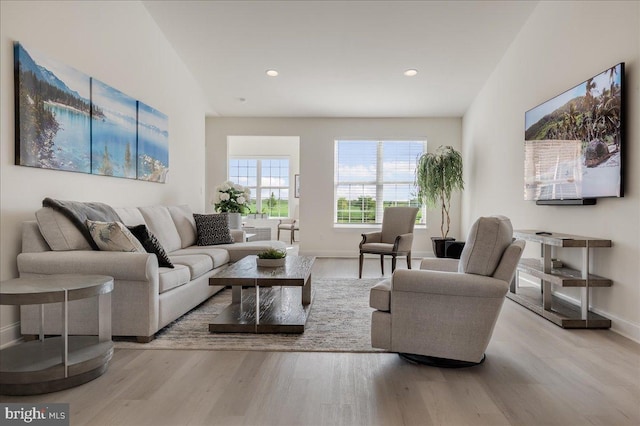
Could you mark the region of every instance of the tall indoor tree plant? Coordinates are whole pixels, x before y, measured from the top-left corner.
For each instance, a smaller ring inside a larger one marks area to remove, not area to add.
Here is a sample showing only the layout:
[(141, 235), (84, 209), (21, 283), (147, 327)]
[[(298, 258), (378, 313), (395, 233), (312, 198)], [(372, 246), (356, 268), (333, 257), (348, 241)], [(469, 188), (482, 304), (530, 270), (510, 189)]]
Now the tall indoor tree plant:
[(452, 193), (457, 190), (464, 190), (463, 171), (463, 161), (460, 153), (450, 146), (439, 146), (435, 152), (422, 154), (418, 159), (416, 171), (416, 185), (418, 189), (418, 198), (430, 208), (441, 208), (441, 238), (432, 237), (434, 251), (438, 257), (444, 257), (444, 247), (450, 230), (450, 205)]

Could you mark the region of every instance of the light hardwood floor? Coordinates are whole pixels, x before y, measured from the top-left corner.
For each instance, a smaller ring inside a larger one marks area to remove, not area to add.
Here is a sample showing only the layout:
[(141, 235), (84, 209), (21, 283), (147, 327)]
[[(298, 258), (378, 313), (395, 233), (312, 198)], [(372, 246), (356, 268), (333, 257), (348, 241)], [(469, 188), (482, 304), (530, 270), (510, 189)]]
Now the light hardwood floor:
[[(251, 352), (171, 350), (117, 350), (108, 371), (98, 379), (76, 388), (56, 393), (31, 397), (0, 397), (1, 402), (66, 402), (71, 404), (71, 425), (474, 425), (640, 425), (640, 345), (607, 330), (563, 330), (514, 303), (506, 300), (483, 365), (469, 369), (449, 370), (408, 364), (392, 354)], [(357, 277), (357, 259), (318, 259), (313, 277)], [(380, 276), (378, 259), (366, 259), (364, 277)]]

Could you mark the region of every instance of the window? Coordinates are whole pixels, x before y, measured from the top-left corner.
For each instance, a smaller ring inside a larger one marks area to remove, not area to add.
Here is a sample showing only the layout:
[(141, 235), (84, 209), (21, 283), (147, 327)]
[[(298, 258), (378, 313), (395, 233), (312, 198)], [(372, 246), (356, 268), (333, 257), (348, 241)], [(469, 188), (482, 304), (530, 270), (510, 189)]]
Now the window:
[[(426, 149), (426, 141), (338, 140), (335, 144), (335, 186), (334, 221), (338, 224), (381, 224), (384, 208), (391, 206), (413, 206), (420, 207), (417, 197), (417, 190), (414, 184), (417, 159)], [(424, 223), (424, 209), (418, 212), (417, 223)]]
[(250, 158), (232, 157), (229, 161), (229, 180), (241, 185), (249, 187), (251, 191), (251, 200), (250, 209), (252, 213), (267, 213), (271, 217), (289, 217), (289, 158)]

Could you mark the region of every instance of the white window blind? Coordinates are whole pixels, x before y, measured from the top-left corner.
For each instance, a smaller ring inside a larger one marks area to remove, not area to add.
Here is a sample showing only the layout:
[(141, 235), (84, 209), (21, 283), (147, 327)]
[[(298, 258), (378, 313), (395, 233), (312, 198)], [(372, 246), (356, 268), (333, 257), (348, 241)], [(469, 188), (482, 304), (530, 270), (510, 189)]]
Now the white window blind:
[[(335, 186), (334, 221), (338, 224), (381, 224), (385, 207), (394, 206), (421, 206), (416, 197), (417, 191), (414, 184), (417, 158), (426, 150), (426, 140), (337, 140), (335, 144)], [(424, 212), (419, 211), (417, 223), (423, 223)]]

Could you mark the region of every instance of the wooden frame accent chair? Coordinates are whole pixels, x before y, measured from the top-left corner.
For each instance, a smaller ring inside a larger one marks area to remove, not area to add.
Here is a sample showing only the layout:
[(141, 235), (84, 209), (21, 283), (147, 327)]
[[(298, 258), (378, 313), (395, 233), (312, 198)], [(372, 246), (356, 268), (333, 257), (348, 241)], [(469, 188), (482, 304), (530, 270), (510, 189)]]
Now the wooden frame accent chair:
[(380, 255), (380, 261), (382, 274), (384, 275), (384, 255), (392, 256), (392, 272), (395, 271), (397, 256), (406, 256), (408, 269), (411, 269), (411, 253), (413, 238), (413, 232), (417, 215), (419, 209), (414, 207), (387, 207), (384, 211), (382, 230), (363, 234), (359, 247), (360, 251), (359, 260), (359, 278), (362, 278), (362, 273), (364, 258), (364, 254), (375, 254)]

